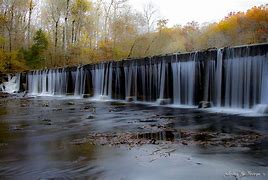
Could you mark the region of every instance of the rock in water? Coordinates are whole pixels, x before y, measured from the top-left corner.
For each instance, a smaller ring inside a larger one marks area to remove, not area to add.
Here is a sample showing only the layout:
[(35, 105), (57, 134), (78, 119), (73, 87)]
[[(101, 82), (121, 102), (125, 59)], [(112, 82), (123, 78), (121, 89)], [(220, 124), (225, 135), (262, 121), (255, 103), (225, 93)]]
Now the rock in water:
[(85, 98), (90, 98), (92, 96), (89, 94), (83, 94), (82, 97)]
[(209, 108), (213, 107), (213, 103), (208, 101), (202, 101), (200, 102), (199, 103), (198, 108), (203, 109), (201, 108), (205, 109), (203, 108)]
[(128, 102), (132, 102), (135, 101), (135, 97), (129, 96), (130, 97), (126, 97), (126, 101)]
[(171, 99), (157, 99), (157, 104), (162, 105), (166, 105), (171, 103)]

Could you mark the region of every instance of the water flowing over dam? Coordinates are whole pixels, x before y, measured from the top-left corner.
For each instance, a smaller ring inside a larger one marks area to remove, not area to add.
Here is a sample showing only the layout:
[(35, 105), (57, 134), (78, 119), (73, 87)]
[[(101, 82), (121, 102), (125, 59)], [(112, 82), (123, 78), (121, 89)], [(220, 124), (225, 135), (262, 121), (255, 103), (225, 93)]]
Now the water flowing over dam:
[(183, 53), (174, 54), (137, 59), (125, 60), (117, 62), (106, 62), (69, 68), (51, 69), (31, 71), (26, 74), (25, 80), (27, 84), (27, 90), (30, 95), (46, 96), (63, 95), (71, 95), (84, 97), (85, 94), (96, 99), (103, 99), (135, 101), (160, 103), (165, 100), (167, 104), (195, 106), (202, 101), (212, 102), (214, 106), (219, 107), (250, 109), (259, 104), (268, 104), (268, 44), (259, 44), (257, 45), (245, 46), (217, 49), (213, 49), (201, 52)]

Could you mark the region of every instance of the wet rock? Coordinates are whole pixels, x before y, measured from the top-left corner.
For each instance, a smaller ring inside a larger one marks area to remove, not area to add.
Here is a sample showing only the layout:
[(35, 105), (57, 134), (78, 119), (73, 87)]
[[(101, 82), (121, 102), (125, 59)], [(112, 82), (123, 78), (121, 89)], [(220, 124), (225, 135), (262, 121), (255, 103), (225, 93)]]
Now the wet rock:
[(51, 122), (53, 120), (48, 119), (44, 119), (41, 121), (46, 122)]
[(44, 125), (51, 126), (53, 124), (49, 122), (45, 122)]
[(181, 138), (186, 138), (191, 137), (191, 133), (189, 132), (184, 131), (180, 131), (180, 133), (179, 133)]
[(22, 104), (19, 106), (23, 107), (27, 107), (27, 104)]
[(114, 106), (125, 106), (127, 104), (120, 102), (111, 102), (111, 105)]
[(144, 123), (153, 123), (157, 122), (157, 120), (147, 119), (143, 120), (139, 120), (139, 122)]
[(45, 103), (41, 106), (45, 107), (49, 107), (49, 104), (47, 103)]
[(206, 101), (202, 101), (200, 102), (199, 103), (198, 108), (202, 109), (209, 108), (213, 107), (213, 103), (211, 102)]
[(129, 102), (134, 102), (136, 98), (137, 97), (128, 96), (130, 97), (126, 97), (126, 101)]
[(94, 119), (96, 117), (92, 115), (91, 115), (86, 118), (88, 119)]
[(89, 94), (84, 94), (83, 93), (82, 98), (90, 98), (92, 96)]
[(171, 103), (171, 99), (157, 99), (157, 104), (162, 105), (167, 105)]
[(67, 105), (75, 105), (75, 103), (73, 102), (68, 102)]
[(154, 139), (153, 138), (150, 142), (150, 144), (156, 144), (156, 140)]
[(91, 107), (87, 106), (82, 109), (86, 110), (91, 109), (89, 108)]
[(180, 142), (184, 145), (188, 145), (188, 143), (184, 141)]
[(15, 126), (11, 129), (14, 131), (18, 131), (23, 130), (21, 127)]
[(0, 98), (6, 98), (11, 96), (9, 94), (4, 92), (0, 92)]

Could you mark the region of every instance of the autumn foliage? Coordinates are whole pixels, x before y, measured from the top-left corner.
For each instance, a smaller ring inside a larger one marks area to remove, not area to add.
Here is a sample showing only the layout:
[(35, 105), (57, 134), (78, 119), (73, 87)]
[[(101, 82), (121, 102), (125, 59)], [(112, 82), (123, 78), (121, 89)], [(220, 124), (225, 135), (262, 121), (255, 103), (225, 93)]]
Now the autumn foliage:
[(219, 22), (200, 25), (196, 22), (190, 22), (183, 26), (179, 25), (172, 27), (167, 27), (168, 20), (153, 18), (155, 11), (151, 5), (144, 13), (135, 12), (128, 4), (127, 0), (111, 0), (101, 1), (97, 0), (93, 2), (88, 0), (46, 0), (42, 3), (36, 0), (0, 0), (0, 72), (17, 71), (36, 68), (69, 66), (73, 65), (94, 63), (109, 60), (119, 60), (127, 58), (137, 58), (162, 54), (191, 51), (247, 44), (268, 42), (268, 5), (263, 5), (258, 7), (254, 7), (245, 12), (232, 12)]

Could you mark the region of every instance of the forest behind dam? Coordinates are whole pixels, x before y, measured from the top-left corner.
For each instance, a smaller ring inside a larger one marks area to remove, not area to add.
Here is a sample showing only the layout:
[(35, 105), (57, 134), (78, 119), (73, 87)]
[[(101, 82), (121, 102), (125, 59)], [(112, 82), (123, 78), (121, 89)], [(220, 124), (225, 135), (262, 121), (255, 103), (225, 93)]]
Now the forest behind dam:
[(88, 64), (111, 60), (120, 60), (130, 58), (138, 58), (163, 54), (182, 52), (186, 52), (239, 45), (268, 42), (268, 4), (253, 7), (245, 12), (231, 12), (217, 22), (200, 24), (194, 21), (181, 25), (168, 26), (169, 20), (158, 16), (159, 10), (151, 3), (144, 4), (143, 11), (139, 12), (132, 7), (127, 0), (44, 0), (40, 1), (36, 0), (0, 0), (0, 72), (7, 73), (35, 69), (71, 66), (81, 64)]

